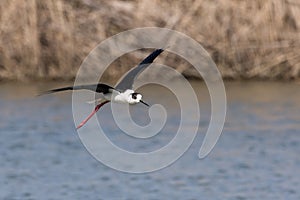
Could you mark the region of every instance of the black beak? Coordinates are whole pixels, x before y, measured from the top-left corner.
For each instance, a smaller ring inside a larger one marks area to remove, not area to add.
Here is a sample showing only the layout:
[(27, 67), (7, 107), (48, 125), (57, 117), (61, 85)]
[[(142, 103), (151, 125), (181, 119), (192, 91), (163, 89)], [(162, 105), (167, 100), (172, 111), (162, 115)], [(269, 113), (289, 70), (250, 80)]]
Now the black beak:
[(145, 102), (141, 100), (140, 101), (140, 102), (149, 107), (149, 106), (150, 105)]

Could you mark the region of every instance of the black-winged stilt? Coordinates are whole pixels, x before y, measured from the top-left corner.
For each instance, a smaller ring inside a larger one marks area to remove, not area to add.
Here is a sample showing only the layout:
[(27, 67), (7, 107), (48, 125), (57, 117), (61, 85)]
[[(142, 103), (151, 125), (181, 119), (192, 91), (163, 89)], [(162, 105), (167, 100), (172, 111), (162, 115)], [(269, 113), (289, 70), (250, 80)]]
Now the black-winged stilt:
[(147, 106), (150, 106), (142, 100), (142, 94), (136, 93), (133, 89), (133, 84), (137, 76), (151, 64), (157, 56), (161, 54), (165, 50), (161, 49), (157, 49), (148, 56), (138, 65), (126, 73), (116, 85), (114, 88), (108, 85), (101, 83), (89, 85), (72, 86), (61, 88), (50, 90), (42, 94), (48, 94), (68, 90), (83, 90), (81, 89), (90, 90), (99, 93), (103, 94), (103, 98), (96, 100), (97, 103), (99, 103), (88, 117), (80, 123), (77, 127), (77, 129), (81, 128), (100, 108), (105, 104), (109, 102), (124, 103), (133, 104), (142, 103)]

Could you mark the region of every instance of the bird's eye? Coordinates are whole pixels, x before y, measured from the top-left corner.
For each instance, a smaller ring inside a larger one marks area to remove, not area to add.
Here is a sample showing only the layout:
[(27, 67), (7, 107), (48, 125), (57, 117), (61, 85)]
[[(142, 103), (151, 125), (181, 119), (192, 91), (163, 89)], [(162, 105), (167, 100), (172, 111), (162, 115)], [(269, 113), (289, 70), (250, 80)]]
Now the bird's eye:
[(132, 96), (133, 99), (137, 99), (137, 94), (135, 93), (133, 93)]

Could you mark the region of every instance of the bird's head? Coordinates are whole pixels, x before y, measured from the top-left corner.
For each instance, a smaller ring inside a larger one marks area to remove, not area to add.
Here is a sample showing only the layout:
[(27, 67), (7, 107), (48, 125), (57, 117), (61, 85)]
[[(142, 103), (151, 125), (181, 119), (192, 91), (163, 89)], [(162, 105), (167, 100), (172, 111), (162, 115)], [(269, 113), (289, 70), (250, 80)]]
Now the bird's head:
[(129, 98), (129, 102), (130, 104), (143, 103), (145, 105), (149, 107), (149, 105), (142, 100), (142, 94), (134, 92), (135, 93), (131, 93)]

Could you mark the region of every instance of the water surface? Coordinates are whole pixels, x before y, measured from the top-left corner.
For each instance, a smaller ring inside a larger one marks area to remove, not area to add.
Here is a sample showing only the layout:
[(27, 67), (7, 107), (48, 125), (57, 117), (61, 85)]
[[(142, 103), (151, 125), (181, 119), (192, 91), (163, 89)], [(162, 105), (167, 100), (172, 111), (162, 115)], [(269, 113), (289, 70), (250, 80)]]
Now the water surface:
[[(204, 84), (200, 82), (193, 82), (193, 86), (198, 93), (201, 115), (200, 126), (197, 137), (191, 147), (180, 159), (170, 166), (160, 171), (144, 174), (131, 174), (119, 172), (109, 168), (94, 159), (87, 151), (78, 137), (73, 120), (72, 114), (71, 93), (65, 93), (40, 97), (34, 96), (39, 92), (54, 87), (67, 85), (67, 83), (29, 84), (1, 84), (0, 89), (0, 131), (1, 135), (0, 146), (1, 157), (0, 176), (0, 199), (92, 199), (273, 199), (300, 199), (300, 155), (300, 114), (300, 101), (299, 84), (293, 83), (265, 83), (261, 82), (233, 83), (226, 83), (228, 103), (228, 109), (225, 127), (222, 135), (216, 146), (209, 156), (203, 160), (199, 160), (197, 156), (206, 129), (209, 122), (210, 109), (209, 97)], [(179, 119), (179, 111), (178, 104), (171, 94), (162, 88), (147, 87), (142, 90), (145, 100), (153, 104), (159, 102), (167, 106), (169, 120), (164, 133), (150, 141), (134, 141), (125, 135), (111, 122), (110, 109), (106, 107), (98, 113), (99, 120), (105, 124), (111, 140), (122, 147), (132, 151), (152, 151), (164, 145), (174, 137)], [(143, 106), (138, 106), (132, 111), (138, 124), (146, 124), (148, 119)]]

